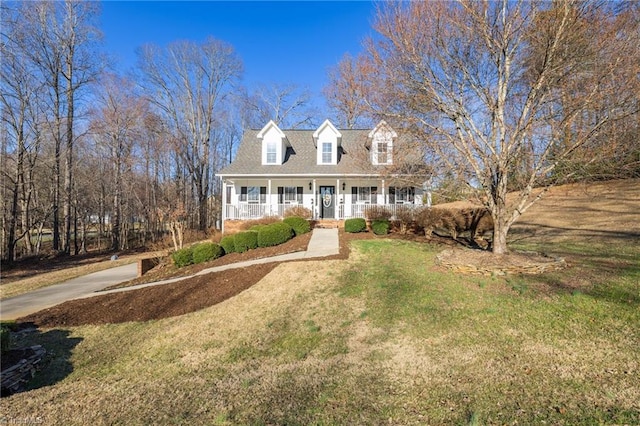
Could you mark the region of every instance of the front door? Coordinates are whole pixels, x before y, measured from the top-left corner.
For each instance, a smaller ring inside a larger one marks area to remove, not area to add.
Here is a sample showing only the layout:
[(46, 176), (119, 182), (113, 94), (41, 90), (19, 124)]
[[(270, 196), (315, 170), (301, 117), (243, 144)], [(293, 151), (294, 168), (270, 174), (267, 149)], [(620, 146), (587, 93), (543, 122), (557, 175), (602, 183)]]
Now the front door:
[(320, 198), (319, 202), (320, 206), (320, 218), (325, 219), (335, 219), (335, 186), (320, 186)]

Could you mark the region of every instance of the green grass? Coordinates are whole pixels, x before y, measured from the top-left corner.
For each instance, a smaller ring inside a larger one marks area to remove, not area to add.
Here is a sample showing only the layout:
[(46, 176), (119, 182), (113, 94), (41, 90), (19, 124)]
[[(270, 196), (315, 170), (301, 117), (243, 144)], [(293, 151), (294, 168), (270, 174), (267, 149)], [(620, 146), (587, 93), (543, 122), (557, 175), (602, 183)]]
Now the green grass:
[(640, 424), (640, 270), (640, 248), (637, 244), (619, 248), (578, 243), (520, 248), (558, 253), (568, 258), (571, 268), (539, 276), (473, 277), (456, 275), (435, 266), (435, 256), (441, 248), (410, 242), (377, 239), (354, 242), (352, 260), (313, 262), (281, 265), (277, 276), (223, 304), (191, 314), (154, 322), (78, 327), (68, 331), (53, 330), (26, 338), (28, 342), (45, 344), (54, 354), (47, 362), (56, 367), (39, 373), (31, 391), (1, 401), (6, 418), (41, 417), (47, 424), (211, 424), (224, 425), (449, 424), (472, 425), (505, 424)]

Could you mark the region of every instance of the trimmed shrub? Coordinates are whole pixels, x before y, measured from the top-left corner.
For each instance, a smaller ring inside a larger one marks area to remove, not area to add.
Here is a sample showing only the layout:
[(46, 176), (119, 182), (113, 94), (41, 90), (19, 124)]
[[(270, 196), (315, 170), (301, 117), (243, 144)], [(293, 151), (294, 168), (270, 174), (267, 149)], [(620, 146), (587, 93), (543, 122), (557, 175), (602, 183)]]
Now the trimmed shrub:
[(392, 214), (391, 210), (383, 206), (378, 206), (375, 205), (371, 206), (367, 206), (365, 210), (365, 218), (371, 221), (380, 220), (387, 220), (391, 218)]
[(312, 217), (312, 211), (309, 209), (302, 206), (294, 206), (296, 207), (291, 207), (284, 211), (284, 218), (294, 217), (295, 216), (300, 217), (306, 219), (311, 219)]
[(173, 252), (171, 256), (174, 263), (178, 268), (190, 265), (194, 263), (193, 258), (193, 247), (187, 247)]
[(345, 232), (353, 233), (357, 233), (362, 232), (366, 230), (366, 220), (362, 218), (354, 218), (350, 219), (346, 219), (345, 222)]
[(297, 216), (292, 216), (284, 219), (283, 222), (291, 226), (296, 236), (304, 234), (310, 232), (311, 228), (309, 221), (301, 217)]
[(230, 235), (223, 237), (220, 242), (220, 245), (223, 249), (225, 254), (227, 254), (235, 252), (235, 235)]
[(215, 243), (209, 242), (196, 245), (193, 249), (193, 262), (196, 264), (219, 258), (225, 253), (222, 247)]
[(249, 228), (249, 231), (253, 231), (257, 232), (261, 229), (269, 225), (263, 224), (257, 224), (250, 227), (252, 228)]
[(244, 230), (248, 230), (252, 229), (255, 225), (269, 225), (273, 223), (277, 223), (281, 221), (280, 217), (274, 216), (265, 216), (259, 219), (243, 221), (240, 226), (240, 229)]
[(389, 220), (383, 219), (379, 220), (376, 220), (372, 221), (372, 225), (371, 226), (374, 233), (374, 234), (379, 235), (387, 235), (389, 231), (390, 225), (390, 224)]
[(292, 227), (288, 224), (283, 222), (279, 222), (267, 226), (261, 229), (258, 233), (258, 247), (268, 247), (281, 244), (291, 239), (294, 233)]
[(241, 253), (245, 252), (248, 250), (257, 248), (258, 232), (250, 230), (250, 231), (241, 232), (236, 234), (235, 235), (234, 243), (236, 252)]

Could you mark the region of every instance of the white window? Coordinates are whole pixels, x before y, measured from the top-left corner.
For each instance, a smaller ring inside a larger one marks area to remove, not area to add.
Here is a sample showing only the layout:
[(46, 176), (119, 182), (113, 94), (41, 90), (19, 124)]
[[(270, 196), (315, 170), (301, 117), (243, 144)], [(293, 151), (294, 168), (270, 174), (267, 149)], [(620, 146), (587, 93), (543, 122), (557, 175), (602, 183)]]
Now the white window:
[(247, 201), (250, 203), (259, 203), (260, 201), (260, 188), (255, 186), (252, 186), (247, 188)]
[(378, 142), (377, 145), (377, 164), (387, 164), (388, 162), (388, 144), (385, 142)]
[(332, 144), (329, 142), (323, 142), (322, 145), (322, 163), (325, 164), (331, 164), (332, 162)]
[(355, 200), (359, 203), (370, 203), (371, 201), (371, 188), (369, 187), (358, 187), (357, 192), (357, 200)]
[(260, 203), (262, 204), (266, 203), (266, 187), (252, 186), (242, 186), (240, 194), (240, 202), (256, 203)]
[(415, 189), (412, 187), (389, 187), (389, 200), (391, 204), (413, 204), (415, 197)]
[(285, 203), (297, 203), (297, 188), (295, 187), (284, 187), (284, 199)]
[(352, 204), (377, 204), (377, 194), (378, 190), (377, 187), (371, 187), (368, 186), (364, 187), (352, 187)]
[(269, 142), (267, 143), (266, 152), (266, 163), (269, 164), (276, 164), (277, 162), (277, 150), (276, 143), (274, 142)]

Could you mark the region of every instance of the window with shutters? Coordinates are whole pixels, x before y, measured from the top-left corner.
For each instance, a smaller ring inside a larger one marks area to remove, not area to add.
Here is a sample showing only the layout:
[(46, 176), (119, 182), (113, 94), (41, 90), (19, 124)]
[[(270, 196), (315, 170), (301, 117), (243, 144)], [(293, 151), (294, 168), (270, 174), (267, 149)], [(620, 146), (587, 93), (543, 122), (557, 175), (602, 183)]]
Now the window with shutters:
[(352, 204), (377, 204), (377, 187), (352, 187)]
[(389, 187), (389, 204), (413, 204), (415, 199), (415, 189), (412, 187)]
[(257, 204), (266, 204), (266, 187), (250, 186), (241, 187), (240, 201), (245, 202)]
[(278, 199), (279, 204), (302, 204), (303, 200), (303, 187), (287, 186), (289, 187), (278, 187)]

